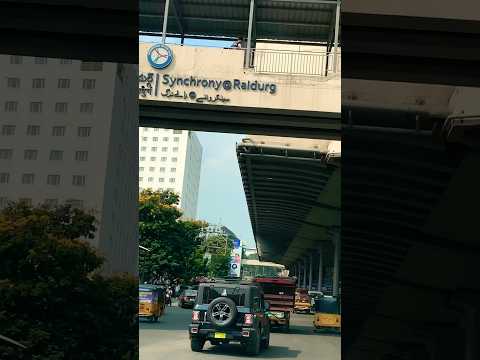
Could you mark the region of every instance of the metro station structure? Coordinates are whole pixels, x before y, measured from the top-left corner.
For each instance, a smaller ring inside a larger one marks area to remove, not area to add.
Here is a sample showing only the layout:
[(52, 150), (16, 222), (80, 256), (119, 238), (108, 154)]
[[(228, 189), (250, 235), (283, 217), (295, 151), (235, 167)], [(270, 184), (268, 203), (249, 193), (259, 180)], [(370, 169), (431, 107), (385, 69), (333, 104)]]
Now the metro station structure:
[[(140, 74), (140, 126), (251, 134), (246, 141), (237, 146), (239, 165), (260, 260), (276, 262), (286, 266), (298, 278), (298, 286), (310, 289), (322, 288), (329, 294), (338, 295), (340, 279), (340, 166), (341, 90), (340, 1), (238, 0), (234, 1), (142, 0), (140, 18), (141, 34), (161, 36), (161, 43), (168, 45), (172, 59), (165, 68), (156, 71), (147, 56), (156, 44), (141, 42), (139, 52)], [(211, 48), (185, 45), (185, 39), (240, 40), (242, 47)], [(180, 44), (166, 44), (166, 38), (180, 37)]]

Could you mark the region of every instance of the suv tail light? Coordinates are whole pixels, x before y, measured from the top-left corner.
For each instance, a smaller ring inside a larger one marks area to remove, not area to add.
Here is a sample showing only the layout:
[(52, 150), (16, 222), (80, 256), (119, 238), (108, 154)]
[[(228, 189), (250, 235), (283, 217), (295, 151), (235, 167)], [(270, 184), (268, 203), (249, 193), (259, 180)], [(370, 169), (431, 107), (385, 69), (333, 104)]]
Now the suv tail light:
[(253, 323), (253, 314), (245, 314), (244, 319), (244, 324), (247, 325), (252, 325)]
[(200, 316), (200, 312), (198, 311), (192, 311), (192, 320), (195, 321), (199, 321)]

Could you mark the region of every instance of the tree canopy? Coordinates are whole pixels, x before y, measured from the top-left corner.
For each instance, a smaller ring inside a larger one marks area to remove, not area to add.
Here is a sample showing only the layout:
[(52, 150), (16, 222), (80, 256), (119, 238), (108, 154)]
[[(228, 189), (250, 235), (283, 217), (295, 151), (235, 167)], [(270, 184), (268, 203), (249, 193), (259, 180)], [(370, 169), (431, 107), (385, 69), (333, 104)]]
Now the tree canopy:
[(93, 238), (95, 230), (95, 217), (85, 212), (65, 205), (53, 208), (42, 207), (32, 207), (19, 203), (10, 205), (0, 212), (0, 333), (25, 345), (26, 349), (17, 348), (5, 342), (0, 342), (0, 359), (31, 359), (35, 360), (52, 359), (133, 359), (138, 356), (138, 330), (135, 319), (138, 309), (138, 283), (134, 277), (126, 275), (103, 276), (98, 273), (104, 260), (88, 242), (79, 238)]
[(149, 282), (161, 277), (174, 278), (179, 278), (187, 281), (202, 271), (205, 265), (200, 249), (202, 243), (201, 230), (208, 225), (203, 221), (181, 220), (182, 213), (178, 206), (179, 202), (179, 196), (170, 190), (156, 191), (146, 189), (141, 192), (139, 203), (139, 222), (140, 244), (151, 251), (141, 253), (139, 265), (140, 280)]

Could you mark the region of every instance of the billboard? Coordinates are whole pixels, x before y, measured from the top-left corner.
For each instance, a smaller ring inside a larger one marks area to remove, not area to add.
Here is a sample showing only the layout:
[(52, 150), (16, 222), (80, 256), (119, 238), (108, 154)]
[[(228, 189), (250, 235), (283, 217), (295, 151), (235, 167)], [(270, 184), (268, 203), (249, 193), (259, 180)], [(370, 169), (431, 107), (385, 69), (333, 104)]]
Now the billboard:
[(233, 242), (233, 247), (231, 255), (229, 271), (229, 277), (240, 277), (241, 275), (241, 262), (242, 250), (241, 241), (238, 239), (234, 239)]

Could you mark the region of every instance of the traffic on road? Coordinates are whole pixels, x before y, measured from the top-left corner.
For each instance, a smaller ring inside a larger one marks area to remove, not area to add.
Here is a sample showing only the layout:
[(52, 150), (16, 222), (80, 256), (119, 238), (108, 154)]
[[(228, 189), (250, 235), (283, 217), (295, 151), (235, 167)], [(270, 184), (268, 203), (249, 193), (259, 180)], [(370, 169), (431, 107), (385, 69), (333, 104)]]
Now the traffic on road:
[[(315, 313), (294, 313), (293, 309), (295, 301), (293, 293), (286, 296), (292, 301), (283, 301), (283, 308), (288, 318), (288, 326), (275, 326), (278, 319), (270, 313), (278, 313), (279, 301), (271, 303), (268, 299), (275, 298), (273, 281), (266, 278), (264, 282), (218, 279), (216, 281), (203, 283), (195, 290), (188, 289), (181, 291), (171, 304), (166, 306), (162, 316), (155, 323), (142, 318), (139, 323), (140, 339), (140, 359), (146, 360), (170, 357), (177, 360), (204, 359), (209, 356), (233, 359), (248, 357), (286, 359), (294, 358), (301, 359), (317, 358), (320, 353), (325, 360), (340, 360), (340, 339), (339, 332), (316, 332), (316, 320)], [(192, 309), (185, 308), (185, 299), (189, 295), (196, 295)], [(283, 290), (288, 288), (288, 280), (278, 281), (278, 289)], [(285, 296), (277, 295), (277, 298), (285, 300)], [(276, 310), (272, 312), (271, 305)]]

